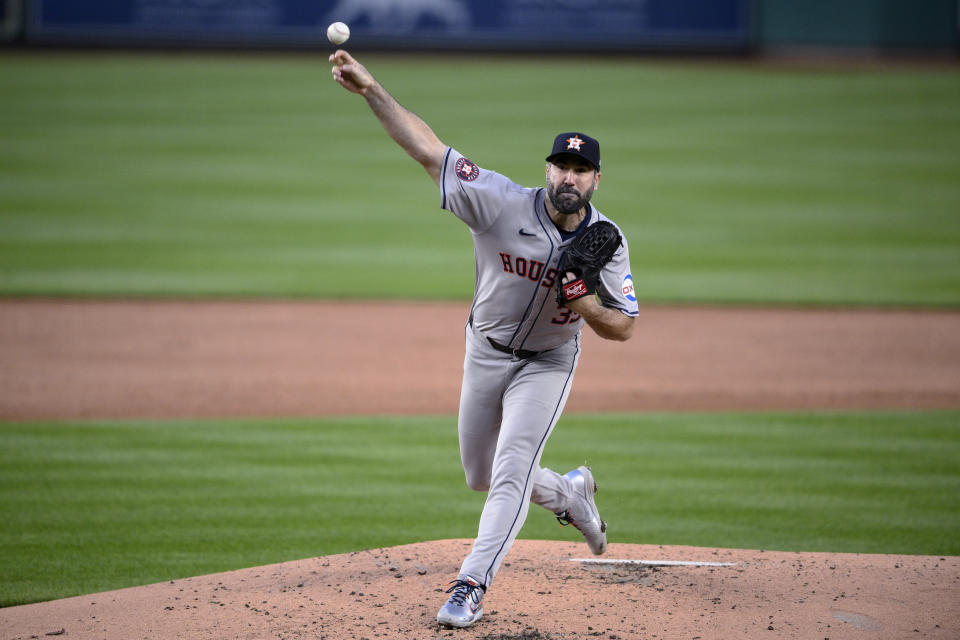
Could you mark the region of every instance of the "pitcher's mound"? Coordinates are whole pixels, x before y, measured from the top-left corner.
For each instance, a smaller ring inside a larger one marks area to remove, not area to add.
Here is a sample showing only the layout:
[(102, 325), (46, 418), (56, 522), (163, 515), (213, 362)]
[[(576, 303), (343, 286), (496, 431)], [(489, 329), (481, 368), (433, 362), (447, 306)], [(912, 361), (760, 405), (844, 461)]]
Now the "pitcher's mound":
[(532, 639), (604, 639), (831, 638), (960, 638), (960, 557), (805, 553), (613, 544), (602, 558), (590, 557), (585, 544), (518, 540), (484, 602), (484, 618), (467, 630), (439, 628), (434, 617), (446, 598), (444, 585), (455, 577), (460, 563), (472, 543), (467, 540), (445, 540), (296, 561), (0, 610), (2, 638), (23, 639), (59, 636), (78, 638), (179, 638), (202, 639), (248, 638), (405, 639), (423, 638)]

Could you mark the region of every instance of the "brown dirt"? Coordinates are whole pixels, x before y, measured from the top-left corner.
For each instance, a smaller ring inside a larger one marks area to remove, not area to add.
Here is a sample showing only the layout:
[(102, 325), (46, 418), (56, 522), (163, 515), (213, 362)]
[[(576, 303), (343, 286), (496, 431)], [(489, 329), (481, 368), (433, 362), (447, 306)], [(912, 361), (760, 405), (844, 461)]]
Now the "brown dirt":
[[(0, 419), (141, 418), (456, 413), (463, 353), (463, 327), (468, 311), (466, 304), (293, 302), (53, 301), (0, 301)], [(567, 411), (928, 408), (960, 408), (960, 312), (643, 308), (633, 340), (613, 344), (584, 331), (584, 353)]]
[[(613, 544), (604, 558), (737, 562), (735, 567), (600, 567), (569, 562), (587, 552), (582, 544), (519, 540), (485, 603), (486, 617), (470, 630), (440, 630), (434, 619), (445, 598), (441, 586), (453, 577), (470, 541), (449, 540), (298, 561), (0, 610), (0, 639), (63, 637), (86, 638), (476, 638), (481, 640), (625, 638), (960, 638), (960, 558), (771, 552)], [(454, 413), (458, 399), (466, 305), (409, 303), (80, 301), (0, 301), (0, 420)], [(634, 339), (625, 344), (605, 343), (586, 331), (584, 355), (567, 411), (960, 408), (960, 312), (651, 308), (642, 310)]]
[(455, 638), (486, 640), (541, 639), (668, 639), (765, 638), (832, 639), (921, 638), (954, 639), (959, 628), (960, 558), (949, 557), (800, 553), (611, 544), (604, 558), (729, 563), (735, 566), (629, 566), (595, 567), (570, 561), (587, 551), (584, 544), (518, 540), (496, 585), (484, 599), (484, 617), (469, 630), (441, 630), (434, 619), (446, 596), (441, 590), (457, 569), (471, 541), (446, 540), (290, 562), (0, 610), (4, 638), (24, 640), (62, 631), (64, 637), (144, 639), (161, 638), (324, 638), (329, 640)]

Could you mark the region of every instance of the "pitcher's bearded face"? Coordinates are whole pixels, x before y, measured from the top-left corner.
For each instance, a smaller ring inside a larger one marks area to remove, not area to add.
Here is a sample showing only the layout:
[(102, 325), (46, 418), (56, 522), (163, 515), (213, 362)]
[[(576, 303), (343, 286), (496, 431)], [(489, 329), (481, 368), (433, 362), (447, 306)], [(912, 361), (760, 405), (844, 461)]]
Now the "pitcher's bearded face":
[(572, 214), (578, 212), (590, 201), (594, 191), (594, 187), (592, 184), (582, 193), (575, 187), (564, 184), (556, 185), (548, 180), (547, 185), (547, 193), (551, 202), (558, 211), (563, 214)]
[(546, 179), (547, 194), (551, 202), (558, 212), (565, 215), (576, 213), (585, 207), (590, 200), (599, 182), (600, 173), (588, 162), (581, 158), (570, 155), (562, 155), (547, 164)]

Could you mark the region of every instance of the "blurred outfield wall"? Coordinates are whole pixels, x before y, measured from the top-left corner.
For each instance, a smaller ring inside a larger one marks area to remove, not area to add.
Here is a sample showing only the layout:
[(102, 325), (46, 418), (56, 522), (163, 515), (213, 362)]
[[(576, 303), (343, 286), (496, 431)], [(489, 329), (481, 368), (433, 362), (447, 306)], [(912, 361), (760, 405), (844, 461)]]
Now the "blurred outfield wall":
[(898, 50), (958, 51), (958, 0), (763, 0), (758, 3), (756, 31), (760, 46), (767, 49), (785, 46), (812, 46), (862, 48), (881, 51)]
[(465, 49), (498, 48), (531, 50), (564, 49), (633, 50), (641, 48), (745, 48), (750, 41), (751, 0), (213, 0), (25, 0), (23, 40), (27, 43), (76, 42), (80, 43), (229, 45), (306, 47), (326, 44), (325, 31), (330, 21), (344, 21), (352, 28), (352, 47)]
[(202, 46), (306, 48), (326, 46), (325, 27), (335, 19), (349, 23), (353, 32), (352, 49), (410, 49), (547, 51), (568, 50), (628, 52), (654, 51), (759, 52), (801, 46), (881, 50), (960, 51), (957, 0), (674, 0), (0, 0), (1, 40), (27, 45)]

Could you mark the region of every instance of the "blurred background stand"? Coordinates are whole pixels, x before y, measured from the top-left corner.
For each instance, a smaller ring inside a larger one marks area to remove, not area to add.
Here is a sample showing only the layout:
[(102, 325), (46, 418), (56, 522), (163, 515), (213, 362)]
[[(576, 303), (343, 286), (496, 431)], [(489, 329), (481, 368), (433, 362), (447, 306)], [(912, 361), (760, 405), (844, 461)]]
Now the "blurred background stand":
[(352, 50), (417, 50), (537, 52), (764, 54), (772, 55), (821, 52), (864, 55), (905, 54), (956, 58), (959, 48), (957, 0), (807, 0), (513, 0), (487, 0), (481, 3), (464, 0), (112, 0), (108, 2), (77, 2), (73, 0), (0, 0), (1, 40), (8, 46), (132, 47), (266, 49), (297, 50), (329, 47), (323, 34), (330, 21), (346, 21), (353, 31)]

